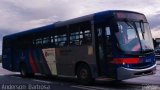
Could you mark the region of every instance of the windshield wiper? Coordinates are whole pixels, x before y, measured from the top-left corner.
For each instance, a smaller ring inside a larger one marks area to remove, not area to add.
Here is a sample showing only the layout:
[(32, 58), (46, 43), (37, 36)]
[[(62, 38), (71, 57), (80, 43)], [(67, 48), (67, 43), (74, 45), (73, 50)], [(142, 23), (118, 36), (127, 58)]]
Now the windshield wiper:
[(132, 24), (128, 19), (124, 19), (124, 22), (130, 27), (135, 29), (134, 25), (132, 25)]
[(134, 28), (134, 29), (138, 35), (137, 31), (137, 27), (133, 21), (133, 23), (129, 20), (128, 19), (124, 19), (124, 21), (129, 27)]
[(143, 20), (141, 20), (139, 21), (142, 34), (143, 40), (144, 38), (144, 34), (145, 32), (144, 27)]

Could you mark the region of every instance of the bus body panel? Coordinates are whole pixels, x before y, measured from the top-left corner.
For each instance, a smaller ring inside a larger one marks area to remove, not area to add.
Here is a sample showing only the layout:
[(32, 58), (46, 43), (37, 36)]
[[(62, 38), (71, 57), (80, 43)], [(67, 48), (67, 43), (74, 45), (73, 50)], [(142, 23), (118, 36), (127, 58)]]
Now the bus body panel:
[(58, 74), (63, 75), (73, 75), (71, 76), (75, 75), (76, 64), (79, 62), (83, 62), (89, 64), (87, 65), (92, 65), (96, 64), (96, 63), (93, 57), (94, 51), (93, 52), (93, 47), (89, 45), (89, 46), (71, 47), (57, 48), (56, 50), (56, 54), (57, 64)]

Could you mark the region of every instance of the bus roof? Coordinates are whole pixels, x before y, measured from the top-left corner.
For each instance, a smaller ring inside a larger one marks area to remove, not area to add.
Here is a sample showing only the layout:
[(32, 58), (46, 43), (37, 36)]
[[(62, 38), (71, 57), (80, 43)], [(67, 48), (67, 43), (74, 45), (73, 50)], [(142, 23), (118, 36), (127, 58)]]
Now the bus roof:
[(64, 21), (59, 21), (52, 24), (36, 28), (24, 31), (9, 35), (4, 36), (3, 38), (6, 39), (14, 39), (20, 36), (28, 35), (31, 34), (39, 32), (43, 32), (44, 31), (53, 29), (57, 27), (70, 25), (71, 24), (77, 23), (85, 21), (94, 19), (95, 20), (99, 20), (101, 18), (106, 17), (113, 16), (113, 13), (116, 12), (128, 12), (135, 13), (143, 15), (143, 14), (137, 12), (122, 10), (107, 10), (109, 11), (104, 11), (88, 15), (87, 15), (80, 17)]

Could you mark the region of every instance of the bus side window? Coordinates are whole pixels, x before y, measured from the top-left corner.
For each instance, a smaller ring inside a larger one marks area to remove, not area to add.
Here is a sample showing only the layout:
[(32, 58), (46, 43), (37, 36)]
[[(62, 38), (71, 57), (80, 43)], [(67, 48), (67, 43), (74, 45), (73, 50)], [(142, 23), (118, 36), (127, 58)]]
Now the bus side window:
[(111, 33), (110, 28), (111, 27), (105, 27), (105, 34), (108, 41), (110, 40)]
[(106, 52), (109, 59), (112, 55), (112, 51), (111, 53), (112, 49), (112, 45), (111, 41), (112, 43), (111, 38), (111, 32), (110, 27), (105, 27), (105, 31), (106, 39), (107, 51)]
[(111, 35), (110, 28), (111, 27), (107, 27), (105, 28), (106, 32), (106, 36), (110, 36)]
[(78, 24), (74, 24), (70, 25), (69, 30), (69, 45), (72, 46), (79, 46), (80, 44), (80, 36), (81, 38), (80, 34), (81, 36), (80, 31), (79, 22)]
[(80, 36), (79, 32), (73, 32), (75, 33), (70, 33), (70, 44), (71, 46), (76, 45), (80, 45), (79, 41), (80, 37)]
[(54, 36), (52, 36), (50, 37), (51, 41), (49, 42), (54, 43)]
[(55, 46), (56, 46), (60, 45), (58, 43), (58, 36), (56, 36), (58, 35), (54, 36), (54, 40), (55, 42), (54, 41)]
[(44, 37), (43, 40), (43, 44), (49, 44), (50, 42), (50, 38), (48, 37)]
[(59, 46), (63, 46), (67, 45), (66, 41), (67, 43), (67, 35), (65, 34), (61, 35), (60, 34), (58, 40)]
[(39, 38), (37, 39), (36, 40), (36, 45), (38, 45), (42, 44), (42, 40), (43, 39)]
[(101, 28), (99, 28), (97, 29), (98, 33), (98, 37), (101, 36), (102, 36), (102, 32)]
[(71, 46), (76, 45), (74, 46), (85, 45), (91, 44), (92, 41), (91, 36), (91, 22), (89, 21), (84, 21), (86, 22), (82, 22), (70, 25), (69, 28), (69, 40), (70, 38), (69, 42)]
[(92, 39), (91, 28), (91, 22), (89, 21), (85, 22), (83, 22), (80, 27), (80, 28), (82, 32), (83, 37), (82, 38), (82, 45), (88, 45), (92, 43)]
[(91, 31), (90, 30), (85, 30), (84, 33), (84, 35), (82, 40), (82, 44), (88, 44), (86, 45), (91, 44), (92, 40), (91, 39)]

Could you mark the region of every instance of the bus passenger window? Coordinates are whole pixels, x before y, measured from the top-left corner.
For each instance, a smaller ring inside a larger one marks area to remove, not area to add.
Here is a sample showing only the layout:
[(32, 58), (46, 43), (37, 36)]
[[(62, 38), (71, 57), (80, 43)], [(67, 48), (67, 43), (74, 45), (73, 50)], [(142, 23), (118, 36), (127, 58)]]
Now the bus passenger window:
[(86, 22), (82, 22), (70, 25), (69, 30), (69, 38), (70, 42), (69, 40), (70, 45), (76, 45), (77, 46), (82, 45), (86, 45), (91, 44), (92, 39), (91, 38), (91, 25), (90, 21), (84, 21)]
[(75, 33), (70, 33), (70, 44), (71, 46), (76, 45), (80, 45), (79, 41), (80, 43), (80, 36), (79, 32), (73, 32)]
[(53, 36), (49, 37), (51, 38), (51, 43), (54, 43), (54, 37)]
[(42, 44), (42, 40), (43, 39), (39, 38), (37, 39), (36, 40), (36, 45), (38, 45)]
[(110, 27), (105, 27), (105, 32), (106, 38), (109, 42), (110, 39), (111, 31), (110, 32)]
[(97, 29), (98, 33), (98, 36), (102, 36), (102, 32), (101, 28), (99, 28)]
[(110, 28), (111, 27), (106, 27), (105, 29), (106, 31), (106, 35), (109, 36), (111, 35)]
[(58, 46), (58, 36), (56, 36), (58, 35), (54, 36), (54, 39), (55, 43), (54, 41), (55, 46)]
[(33, 41), (32, 39), (32, 44), (35, 45), (36, 44), (34, 39)]
[(43, 40), (43, 44), (49, 44), (50, 42), (50, 41), (49, 37), (44, 37)]
[(84, 35), (82, 40), (82, 44), (88, 44), (86, 45), (91, 44), (92, 40), (91, 39), (91, 31), (90, 30), (86, 30), (85, 32), (84, 30)]
[(65, 46), (67, 46), (67, 35), (65, 34), (61, 35), (56, 35), (54, 38), (54, 40), (51, 39), (51, 42), (54, 42), (56, 46), (60, 47)]

